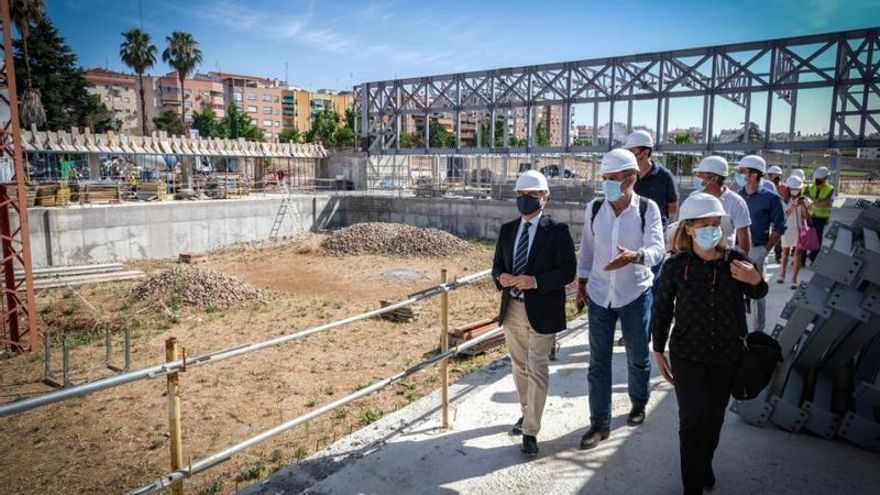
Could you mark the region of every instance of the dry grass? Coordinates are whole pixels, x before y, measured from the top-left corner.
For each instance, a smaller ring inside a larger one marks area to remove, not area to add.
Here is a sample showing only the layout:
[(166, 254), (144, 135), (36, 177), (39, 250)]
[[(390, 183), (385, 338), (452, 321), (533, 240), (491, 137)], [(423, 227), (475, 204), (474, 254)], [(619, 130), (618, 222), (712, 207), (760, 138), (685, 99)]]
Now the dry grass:
[[(92, 310), (68, 289), (44, 291), (38, 299), (44, 327), (67, 328), (71, 335), (91, 335), (81, 330), (102, 321), (116, 331), (116, 362), (121, 361), (119, 321), (134, 329), (133, 364), (136, 369), (164, 360), (164, 339), (174, 335), (191, 356), (247, 342), (259, 341), (377, 307), (379, 299), (396, 299), (436, 283), (442, 266), (454, 277), (488, 267), (492, 251), (483, 244), (460, 256), (443, 258), (341, 257), (323, 255), (319, 249), (320, 235), (292, 244), (241, 246), (210, 254), (206, 267), (237, 276), (276, 295), (270, 300), (230, 309), (180, 307), (169, 314), (141, 309), (125, 297), (135, 282), (118, 282), (77, 290), (96, 310)], [(401, 324), (380, 320), (363, 321), (276, 348), (208, 366), (192, 368), (181, 376), (185, 458), (197, 459), (418, 362), (437, 348), (439, 299), (420, 303), (421, 315), (416, 321)], [(144, 381), (0, 420), (0, 477), (4, 493), (31, 494), (56, 493), (118, 493), (149, 481), (168, 470), (165, 385), (162, 379)], [(385, 390), (269, 441), (187, 482), (187, 493), (229, 493), (325, 446), (344, 435), (436, 389), (439, 382), (435, 367)], [(42, 384), (42, 359), (38, 353), (0, 360), (0, 394), (8, 400), (50, 390)], [(451, 293), (450, 325), (458, 325), (491, 316), (497, 308), (496, 291), (489, 281)], [(75, 380), (92, 379), (109, 373), (103, 366), (103, 342), (80, 337), (71, 357)], [(454, 363), (453, 376), (458, 377), (501, 355), (500, 349), (488, 355)], [(151, 275), (174, 265), (168, 262), (145, 261), (131, 264)], [(60, 355), (56, 350), (53, 367), (60, 368)], [(409, 277), (394, 276), (404, 269)]]

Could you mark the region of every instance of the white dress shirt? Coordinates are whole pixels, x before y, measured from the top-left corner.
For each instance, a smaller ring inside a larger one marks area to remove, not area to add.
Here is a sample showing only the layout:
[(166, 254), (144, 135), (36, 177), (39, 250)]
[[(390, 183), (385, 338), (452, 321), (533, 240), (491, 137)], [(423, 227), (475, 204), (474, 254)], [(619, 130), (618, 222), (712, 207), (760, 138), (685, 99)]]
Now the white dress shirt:
[[(665, 256), (661, 217), (657, 204), (646, 198), (641, 199), (649, 203), (645, 217), (645, 227), (642, 233), (637, 194), (633, 193), (629, 204), (619, 215), (615, 214), (609, 201), (604, 201), (591, 224), (592, 201), (586, 206), (577, 273), (579, 278), (588, 278), (587, 293), (592, 301), (604, 307), (620, 308), (635, 300), (651, 287), (653, 280), (651, 267), (661, 262)], [(644, 258), (643, 263), (631, 263), (616, 270), (604, 270), (605, 266), (619, 254), (618, 246), (641, 253)]]
[[(530, 252), (536, 233), (538, 223), (540, 220), (543, 212), (539, 212), (536, 216), (529, 221), (528, 243), (527, 250), (527, 257)], [(526, 221), (522, 217), (516, 233), (512, 256), (515, 261), (519, 242)]]

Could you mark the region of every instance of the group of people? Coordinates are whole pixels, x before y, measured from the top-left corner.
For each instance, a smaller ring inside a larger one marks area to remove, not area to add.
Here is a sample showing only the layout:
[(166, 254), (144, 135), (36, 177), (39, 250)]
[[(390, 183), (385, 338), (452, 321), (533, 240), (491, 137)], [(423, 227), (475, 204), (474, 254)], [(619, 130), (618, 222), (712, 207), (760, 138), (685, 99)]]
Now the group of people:
[[(747, 332), (764, 331), (766, 285), (763, 261), (782, 239), (782, 253), (795, 246), (786, 232), (809, 217), (819, 233), (825, 224), (815, 218), (829, 218), (833, 190), (828, 192), (827, 169), (816, 169), (814, 186), (803, 188), (803, 177), (794, 174), (785, 181), (785, 189), (777, 189), (780, 172), (771, 167), (769, 180), (765, 160), (756, 154), (742, 157), (731, 175), (727, 160), (719, 156), (706, 156), (695, 170), (696, 190), (680, 205), (672, 174), (650, 157), (654, 146), (650, 133), (636, 130), (622, 147), (605, 154), (600, 166), (604, 196), (587, 203), (578, 255), (567, 225), (553, 220), (545, 211), (550, 195), (546, 178), (538, 171), (523, 172), (516, 182), (518, 218), (502, 226), (497, 240), (492, 275), (502, 295), (499, 317), (510, 353), (521, 416), (513, 425), (512, 434), (522, 435), (522, 452), (535, 456), (549, 381), (548, 360), (558, 332), (566, 328), (566, 287), (577, 278), (576, 306), (588, 310), (589, 366), (588, 370), (590, 425), (580, 439), (580, 449), (592, 449), (610, 436), (611, 419), (612, 360), (615, 328), (620, 323), (626, 354), (631, 408), (625, 420), (633, 428), (645, 423), (650, 393), (651, 353), (662, 376), (674, 386), (679, 407), (681, 471), (685, 494), (700, 493), (716, 484), (712, 462)], [(678, 224), (666, 229), (677, 215)]]

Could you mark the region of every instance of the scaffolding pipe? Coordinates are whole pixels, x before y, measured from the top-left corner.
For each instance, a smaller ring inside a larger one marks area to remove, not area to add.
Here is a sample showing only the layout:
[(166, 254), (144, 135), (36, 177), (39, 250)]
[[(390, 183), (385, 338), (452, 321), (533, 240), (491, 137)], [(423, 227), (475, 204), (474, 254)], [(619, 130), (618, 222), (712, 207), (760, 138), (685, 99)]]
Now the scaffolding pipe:
[(176, 483), (228, 460), (233, 456), (239, 453), (295, 427), (378, 391), (387, 386), (395, 383), (433, 364), (453, 356), (494, 337), (500, 334), (503, 330), (501, 326), (480, 336), (451, 348), (396, 374), (374, 383), (365, 388), (269, 429), (259, 434), (214, 454), (194, 462), (187, 469), (179, 469), (168, 473), (148, 484), (127, 492), (126, 495), (143, 495), (155, 493)]
[[(387, 306), (314, 327), (305, 330), (266, 341), (242, 345), (217, 351), (185, 360), (185, 367), (193, 367), (216, 362), (272, 347), (345, 325), (374, 317), (467, 285), (490, 275), (492, 270), (488, 269), (455, 280), (449, 283), (434, 287), (412, 294), (408, 298)], [(71, 387), (30, 398), (0, 405), (0, 417), (4, 417), (111, 388), (142, 380), (155, 378), (182, 371), (184, 367), (184, 360), (178, 360), (169, 363), (165, 363)]]

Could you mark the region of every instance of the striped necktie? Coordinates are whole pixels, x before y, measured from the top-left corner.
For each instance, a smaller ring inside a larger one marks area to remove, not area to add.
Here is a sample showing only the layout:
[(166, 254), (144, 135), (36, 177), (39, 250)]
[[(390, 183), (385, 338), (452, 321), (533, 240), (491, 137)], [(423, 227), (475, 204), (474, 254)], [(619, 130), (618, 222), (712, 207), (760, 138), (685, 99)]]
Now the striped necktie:
[[(529, 240), (530, 221), (523, 224), (522, 232), (520, 236), (514, 258), (514, 275), (521, 275), (526, 267), (529, 252), (529, 248), (528, 244)], [(510, 290), (512, 296), (518, 298), (521, 296), (522, 292), (519, 288), (514, 288)]]

